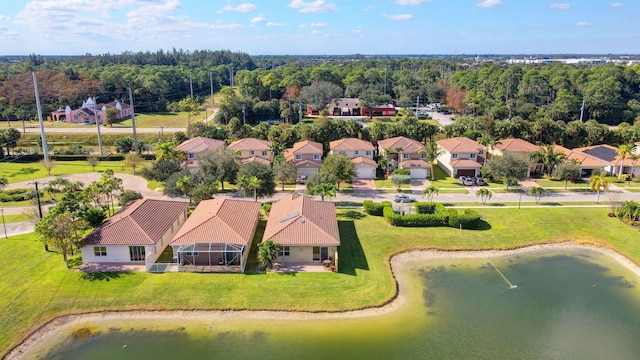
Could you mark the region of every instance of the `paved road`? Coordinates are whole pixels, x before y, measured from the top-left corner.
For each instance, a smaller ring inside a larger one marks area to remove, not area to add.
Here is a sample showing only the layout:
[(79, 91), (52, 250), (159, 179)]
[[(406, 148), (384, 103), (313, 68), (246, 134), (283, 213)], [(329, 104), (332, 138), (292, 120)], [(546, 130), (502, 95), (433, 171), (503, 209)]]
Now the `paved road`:
[(441, 126), (444, 126), (452, 124), (453, 122), (451, 118), (451, 115), (447, 115), (442, 113), (434, 112), (436, 111), (428, 111), (429, 115), (435, 120), (439, 122)]

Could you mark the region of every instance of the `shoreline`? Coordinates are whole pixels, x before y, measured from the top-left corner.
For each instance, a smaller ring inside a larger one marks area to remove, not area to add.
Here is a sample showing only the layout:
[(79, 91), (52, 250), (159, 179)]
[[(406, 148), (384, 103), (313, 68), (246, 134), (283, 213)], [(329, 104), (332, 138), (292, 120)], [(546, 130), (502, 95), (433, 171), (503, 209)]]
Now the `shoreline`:
[(569, 242), (562, 243), (534, 245), (508, 250), (412, 250), (392, 255), (390, 261), (392, 275), (396, 283), (396, 295), (384, 304), (355, 310), (316, 312), (305, 311), (275, 310), (124, 310), (120, 311), (114, 310), (58, 316), (34, 331), (23, 341), (7, 353), (5, 359), (22, 359), (28, 353), (29, 349), (42, 343), (52, 334), (66, 328), (93, 321), (133, 319), (139, 320), (150, 319), (180, 320), (199, 319), (206, 317), (215, 317), (220, 319), (231, 318), (238, 318), (256, 320), (295, 320), (344, 319), (382, 316), (398, 310), (404, 305), (407, 299), (405, 280), (397, 275), (416, 262), (426, 262), (431, 260), (464, 258), (465, 259), (487, 259), (487, 256), (494, 257), (504, 257), (540, 251), (555, 250), (588, 250), (607, 255), (640, 278), (640, 266), (625, 256), (613, 250), (589, 244), (577, 244)]

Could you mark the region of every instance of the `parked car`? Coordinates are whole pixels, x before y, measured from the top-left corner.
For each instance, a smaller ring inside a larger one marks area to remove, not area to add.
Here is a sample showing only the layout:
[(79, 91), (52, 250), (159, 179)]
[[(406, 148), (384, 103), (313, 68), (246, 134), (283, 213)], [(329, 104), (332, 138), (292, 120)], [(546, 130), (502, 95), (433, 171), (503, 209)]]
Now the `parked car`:
[(306, 180), (307, 180), (307, 176), (305, 175), (301, 175), (301, 176), (297, 178), (296, 183), (299, 184), (305, 184)]
[(463, 185), (468, 186), (472, 186), (474, 185), (474, 181), (472, 177), (466, 176), (460, 176), (459, 178), (459, 182)]
[(406, 203), (415, 202), (416, 200), (414, 197), (406, 195), (407, 194), (399, 194), (394, 197), (394, 201), (397, 202), (402, 203)]
[(487, 184), (481, 176), (477, 176), (473, 178), (475, 185), (479, 185), (482, 186), (487, 185)]

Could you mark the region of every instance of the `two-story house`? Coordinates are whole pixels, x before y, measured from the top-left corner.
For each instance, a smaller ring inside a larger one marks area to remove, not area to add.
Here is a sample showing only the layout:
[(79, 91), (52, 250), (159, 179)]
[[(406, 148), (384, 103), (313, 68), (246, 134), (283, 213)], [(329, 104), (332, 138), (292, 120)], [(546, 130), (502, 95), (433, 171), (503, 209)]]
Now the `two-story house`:
[(292, 148), (285, 149), (283, 153), (285, 160), (294, 164), (297, 170), (297, 177), (304, 176), (302, 175), (309, 177), (319, 172), (321, 165), (323, 151), (323, 147), (321, 143), (306, 140), (295, 143)]
[(225, 142), (221, 140), (207, 138), (205, 137), (195, 137), (185, 141), (176, 147), (175, 149), (184, 151), (186, 164), (188, 168), (197, 167), (197, 157), (198, 155), (209, 151), (214, 152), (224, 148)]
[(432, 165), (425, 160), (425, 146), (418, 141), (402, 136), (391, 138), (378, 141), (378, 148), (379, 154), (387, 159), (387, 163), (388, 171), (392, 171), (397, 168), (410, 169), (411, 178), (416, 179), (424, 179), (431, 176), (432, 169)]
[(377, 163), (373, 160), (374, 146), (369, 141), (365, 141), (357, 138), (346, 138), (330, 142), (330, 154), (337, 155), (347, 155), (355, 165), (356, 169), (356, 178), (372, 179), (375, 178)]
[(542, 165), (531, 159), (531, 154), (540, 150), (540, 147), (521, 139), (513, 138), (499, 140), (495, 146), (486, 148), (487, 156), (489, 159), (493, 156), (502, 156), (507, 153), (526, 161), (529, 165), (527, 173), (527, 177), (530, 177), (532, 172), (542, 172)]
[(455, 137), (437, 141), (438, 149), (440, 153), (436, 160), (439, 167), (443, 169), (448, 175), (453, 177), (466, 176), (478, 176), (485, 160), (485, 151), (484, 147), (473, 140), (465, 137)]
[(273, 155), (270, 149), (271, 145), (271, 142), (254, 138), (245, 138), (232, 142), (226, 149), (236, 152), (242, 164), (255, 161), (269, 165), (273, 160)]

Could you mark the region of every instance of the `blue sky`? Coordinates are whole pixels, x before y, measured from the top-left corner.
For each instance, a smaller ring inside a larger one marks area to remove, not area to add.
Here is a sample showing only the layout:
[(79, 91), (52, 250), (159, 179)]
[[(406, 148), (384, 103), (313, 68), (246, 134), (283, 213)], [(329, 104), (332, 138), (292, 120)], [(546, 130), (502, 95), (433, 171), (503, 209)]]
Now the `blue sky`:
[(576, 0), (570, 1), (516, 0), (242, 0), (4, 0), (0, 10), (0, 54), (78, 55), (88, 53), (98, 54), (178, 48), (187, 50), (226, 49), (257, 55), (306, 54), (525, 54), (586, 53), (601, 54), (640, 53), (640, 2), (636, 0)]

